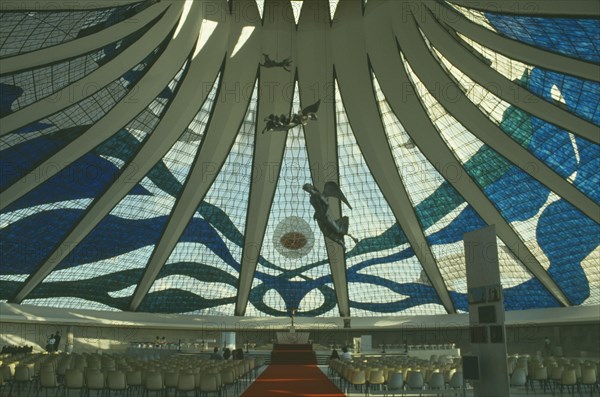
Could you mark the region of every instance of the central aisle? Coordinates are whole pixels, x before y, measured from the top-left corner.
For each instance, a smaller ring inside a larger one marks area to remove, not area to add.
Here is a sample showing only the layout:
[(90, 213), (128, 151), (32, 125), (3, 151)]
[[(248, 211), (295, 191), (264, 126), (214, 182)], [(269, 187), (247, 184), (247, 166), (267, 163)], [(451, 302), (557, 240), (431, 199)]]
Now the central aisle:
[(265, 370), (247, 390), (243, 393), (241, 397), (276, 397), (280, 396), (291, 397), (343, 397), (345, 396), (325, 375), (316, 365), (272, 365)]

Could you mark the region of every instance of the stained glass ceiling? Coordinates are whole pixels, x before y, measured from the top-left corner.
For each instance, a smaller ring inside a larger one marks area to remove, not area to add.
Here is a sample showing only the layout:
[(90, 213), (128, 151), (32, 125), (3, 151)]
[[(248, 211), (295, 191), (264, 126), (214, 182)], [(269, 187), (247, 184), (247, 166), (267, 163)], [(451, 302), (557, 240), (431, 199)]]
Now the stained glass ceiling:
[[(0, 157), (2, 173), (0, 183), (0, 301), (53, 307), (209, 315), (284, 316), (295, 307), (299, 316), (330, 317), (446, 314), (467, 311), (463, 233), (495, 224), (506, 310), (600, 304), (600, 65), (600, 23), (596, 2), (533, 2), (525, 8), (506, 0), (500, 9), (486, 9), (485, 1), (304, 1), (266, 0), (118, 1), (102, 7), (91, 1), (37, 4), (37, 9), (4, 5), (0, 13)], [(349, 217), (349, 234), (341, 245), (323, 236), (304, 185), (310, 183), (321, 191), (330, 180), (338, 184), (351, 206), (329, 197), (332, 218)], [(293, 122), (293, 115), (316, 103), (315, 118)]]

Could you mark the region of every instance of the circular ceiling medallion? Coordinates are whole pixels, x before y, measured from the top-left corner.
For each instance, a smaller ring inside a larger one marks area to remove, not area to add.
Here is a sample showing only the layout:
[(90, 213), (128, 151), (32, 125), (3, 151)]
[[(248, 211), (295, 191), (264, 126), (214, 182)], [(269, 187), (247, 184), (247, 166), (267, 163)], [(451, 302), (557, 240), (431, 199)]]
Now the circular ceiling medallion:
[(277, 225), (273, 237), (273, 243), (278, 252), (285, 257), (292, 259), (300, 258), (306, 255), (312, 250), (314, 243), (314, 235), (311, 227), (305, 220), (299, 217), (292, 216), (284, 219)]
[(286, 248), (293, 250), (301, 249), (306, 245), (308, 241), (305, 235), (299, 232), (289, 232), (280, 237), (280, 243)]

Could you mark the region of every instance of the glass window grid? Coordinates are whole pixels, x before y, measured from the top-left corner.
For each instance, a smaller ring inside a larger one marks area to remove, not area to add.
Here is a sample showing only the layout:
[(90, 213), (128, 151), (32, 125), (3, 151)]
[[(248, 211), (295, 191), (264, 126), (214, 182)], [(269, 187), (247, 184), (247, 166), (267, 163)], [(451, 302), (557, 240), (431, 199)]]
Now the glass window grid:
[[(580, 184), (575, 182), (576, 169), (570, 172), (568, 166), (563, 166), (564, 163), (571, 165), (567, 160), (575, 158), (579, 167), (578, 152), (586, 148), (595, 149), (599, 146), (582, 138), (577, 138), (572, 134), (538, 118), (535, 118), (525, 111), (502, 100), (484, 87), (475, 82), (451, 63), (435, 48), (431, 47), (435, 57), (440, 60), (441, 65), (461, 88), (472, 102), (497, 125), (513, 139), (537, 158), (560, 175), (568, 182), (574, 185), (581, 190)], [(530, 146), (530, 140), (526, 138), (528, 130), (530, 137), (539, 134), (550, 134), (554, 136), (558, 134), (565, 134), (569, 139), (563, 143), (558, 142), (554, 143), (548, 139), (544, 140), (543, 146), (534, 151)], [(597, 201), (600, 197), (593, 197), (592, 192), (584, 190), (581, 191)], [(540, 120), (534, 127), (533, 120)], [(573, 154), (565, 157), (562, 153)]]
[[(551, 273), (550, 265), (551, 261), (545, 255), (538, 242), (542, 234), (544, 239), (555, 239), (557, 235), (567, 239), (576, 229), (569, 230), (568, 222), (553, 222), (551, 228), (540, 229), (539, 218), (553, 202), (558, 198), (545, 187), (516, 167), (510, 165), (505, 159), (490, 148), (486, 146), (487, 156), (474, 155), (470, 157), (458, 156), (463, 163), (465, 169), (495, 205), (517, 234), (542, 265), (548, 270), (550, 275), (564, 290), (568, 290), (567, 277), (575, 278), (579, 274), (577, 265), (555, 271), (556, 275)], [(520, 182), (526, 184), (521, 192), (510, 191), (494, 186), (493, 175), (491, 179), (485, 174), (498, 169), (505, 169), (505, 173), (515, 175), (519, 178)], [(463, 127), (458, 134), (456, 132), (450, 133), (438, 124), (436, 124), (441, 136), (453, 151), (458, 154), (458, 148), (470, 142), (479, 140)], [(423, 85), (407, 63), (404, 63), (410, 78), (417, 89), (426, 109), (431, 105), (439, 105)], [(544, 201), (535, 214), (527, 219), (521, 219), (511, 222), (511, 218), (531, 209), (520, 208), (532, 201), (539, 203), (540, 199)], [(553, 253), (555, 262), (562, 262), (566, 257), (576, 253), (574, 244), (568, 249)], [(581, 220), (586, 218), (563, 200), (558, 200), (572, 212), (574, 219)], [(570, 290), (570, 295), (577, 298), (577, 291)], [(448, 112), (445, 117), (454, 119)], [(478, 146), (484, 147), (479, 141)], [(547, 300), (546, 305), (552, 304)]]
[[(355, 257), (346, 252), (350, 304), (353, 315), (373, 316), (388, 315), (394, 313), (401, 313), (409, 307), (428, 304), (432, 298), (439, 304), (437, 295), (422, 299), (422, 288), (413, 286), (421, 275), (422, 267), (409, 247), (401, 251), (397, 247), (392, 254), (385, 253), (382, 257), (382, 252), (378, 250), (364, 253)], [(353, 209), (344, 213), (350, 215), (350, 231), (360, 240), (377, 237), (378, 240), (393, 240), (393, 236), (381, 234), (397, 223), (388, 204), (376, 184), (357, 144), (352, 129), (345, 111), (340, 91), (336, 83), (336, 115), (340, 171), (340, 185)], [(388, 294), (375, 295), (371, 285), (378, 285), (390, 290), (400, 291), (405, 290), (413, 290), (413, 295), (406, 299), (409, 303), (401, 303), (405, 299), (398, 293), (397, 305), (389, 304)], [(386, 246), (398, 246), (402, 241), (380, 241)], [(390, 281), (399, 274), (403, 276), (403, 283)], [(380, 263), (389, 263), (389, 266), (372, 266)], [(406, 259), (395, 258), (404, 252)], [(360, 304), (368, 298), (371, 304)], [(435, 314), (434, 310), (420, 314)], [(432, 287), (422, 286), (428, 290)], [(353, 248), (350, 244), (349, 251)]]
[(600, 22), (596, 19), (554, 18), (520, 15), (507, 15), (496, 13), (473, 10), (453, 4), (447, 3), (473, 22), (490, 30), (506, 37), (539, 47), (545, 50), (598, 63), (600, 59)]
[[(56, 145), (51, 153), (46, 153), (47, 158), (63, 148), (71, 141), (84, 132), (96, 121), (107, 114), (135, 85), (124, 79), (123, 75), (96, 93), (80, 102), (75, 104), (64, 110), (7, 135), (0, 137), (0, 149), (4, 152), (5, 160), (9, 150), (18, 150), (18, 155), (14, 152), (10, 155), (19, 157), (21, 160), (11, 168), (15, 180), (25, 176), (32, 171), (45, 159), (40, 157), (37, 152), (32, 152), (30, 146), (25, 143), (37, 138), (56, 134), (61, 139), (53, 141)], [(143, 74), (158, 57), (164, 44), (157, 48), (132, 70)], [(145, 126), (143, 124), (130, 126), (130, 128), (136, 128), (143, 131)], [(79, 132), (65, 134), (60, 131), (74, 129)], [(35, 130), (35, 132), (22, 133), (25, 129)]]
[[(91, 277), (87, 275), (93, 267), (81, 263), (89, 253), (84, 253), (85, 247), (91, 244), (97, 251), (94, 255), (101, 257), (103, 261), (123, 255), (123, 247), (114, 246), (114, 233), (108, 233), (98, 237), (94, 232), (107, 226), (103, 223), (119, 218), (113, 215), (109, 215), (90, 232), (73, 251), (71, 255), (67, 256), (39, 286), (34, 289), (28, 299), (36, 299), (45, 298), (51, 295), (57, 298), (62, 295), (61, 303), (62, 307), (93, 309), (95, 304), (82, 305), (86, 304), (77, 295), (84, 296), (92, 290), (97, 304), (103, 305), (107, 304), (117, 309), (124, 310), (127, 304), (127, 298), (111, 298), (108, 294), (107, 288), (119, 290), (136, 283), (142, 273), (142, 269), (136, 266), (126, 270), (101, 276)], [(153, 248), (146, 246), (128, 253), (127, 258), (131, 262), (145, 264)], [(146, 137), (152, 132), (160, 120), (156, 116), (151, 123), (145, 125)], [(53, 272), (62, 271), (61, 276), (64, 281), (58, 282), (52, 282)], [(173, 80), (179, 81), (187, 64), (186, 62)], [(150, 106), (137, 117), (143, 117), (157, 100), (156, 98)], [(135, 122), (131, 121), (125, 129), (126, 132)], [(72, 226), (63, 226), (61, 230), (70, 230)], [(80, 211), (79, 220), (83, 215), (85, 211)], [(116, 212), (122, 211), (117, 204)], [(123, 201), (127, 201), (130, 196), (126, 196)], [(132, 150), (130, 155), (134, 154), (137, 150)], [(145, 212), (136, 211), (138, 215)], [(130, 211), (130, 217), (134, 215)]]
[[(391, 110), (376, 79), (374, 79), (374, 83), (376, 95), (388, 137), (397, 166), (403, 179), (417, 216), (427, 238), (432, 254), (449, 290), (453, 289), (453, 285), (447, 281), (462, 275), (449, 274), (448, 270), (456, 267), (456, 257), (464, 257), (462, 245), (450, 244), (434, 244), (431, 236), (434, 232), (437, 234), (452, 222), (460, 212), (456, 208), (465, 209), (464, 201), (462, 197), (451, 200), (425, 200), (433, 197), (442, 184), (455, 196), (459, 195), (444, 179), (423, 155), (414, 143), (410, 144), (409, 135)], [(462, 240), (462, 234), (480, 226), (482, 222), (477, 216), (476, 223), (471, 225), (463, 223), (463, 229), (457, 240)], [(442, 213), (446, 214), (443, 218), (437, 219)], [(431, 205), (437, 205), (437, 209), (431, 208)], [(415, 187), (419, 187), (421, 191), (415, 191)]]
[[(219, 313), (226, 315), (233, 315), (233, 308), (231, 313), (224, 314), (236, 297), (234, 290), (239, 274), (233, 263), (237, 264), (225, 241), (224, 235), (218, 232), (218, 226), (212, 225), (208, 226), (210, 231), (222, 247), (211, 248), (200, 242), (202, 238), (188, 242), (189, 235), (194, 233), (192, 228), (208, 221), (196, 213), (189, 225), (152, 285), (142, 304), (141, 309), (161, 305), (159, 310), (174, 313), (198, 314)], [(206, 101), (182, 136), (188, 136), (192, 131), (198, 139), (192, 142), (179, 142), (178, 146), (185, 145), (193, 148), (185, 159), (179, 163), (176, 179), (185, 181), (205, 132), (210, 115), (213, 109), (220, 77), (217, 77)], [(164, 163), (172, 164), (174, 160), (169, 160), (167, 155)], [(229, 257), (229, 264), (222, 256)], [(174, 284), (173, 280), (179, 280), (179, 284)], [(185, 164), (191, 165), (183, 170)], [(210, 238), (210, 234), (203, 237)]]
[[(320, 266), (327, 261), (327, 255), (324, 239), (316, 223), (313, 219), (314, 210), (310, 203), (310, 197), (302, 188), (305, 183), (312, 183), (310, 168), (303, 129), (296, 127), (288, 132), (286, 145), (276, 190), (272, 204), (261, 251), (262, 260), (257, 270), (278, 277), (263, 280), (269, 287), (274, 288), (283, 296), (286, 301), (296, 305), (303, 300), (302, 312), (306, 313), (319, 309), (324, 301), (323, 295), (315, 288), (332, 279), (328, 267)], [(300, 218), (311, 227), (314, 238), (314, 244), (311, 250), (304, 256), (297, 258), (286, 257), (277, 250), (276, 245), (280, 243), (274, 240), (275, 233), (278, 226), (292, 216)], [(296, 84), (293, 98), (292, 112), (301, 109), (298, 88)], [(285, 312), (285, 306), (278, 306), (278, 300), (270, 303), (265, 295), (265, 303), (275, 311)], [(272, 174), (267, 170), (263, 170), (263, 174)]]
[[(150, 29), (150, 25), (122, 39), (101, 49), (83, 56), (39, 68), (26, 70), (21, 72), (0, 77), (0, 83), (17, 87), (23, 90), (22, 94), (12, 103), (11, 108), (13, 112), (17, 111), (35, 102), (45, 98), (50, 102), (60, 99), (54, 96), (58, 91), (72, 84), (72, 91), (79, 90), (86, 91), (97, 87), (93, 84), (86, 86), (82, 86), (76, 82), (88, 75), (102, 65), (115, 57)], [(139, 64), (130, 71), (141, 72), (156, 59), (161, 46), (164, 50), (164, 43), (156, 49)], [(132, 83), (122, 77), (121, 80), (125, 89)], [(114, 46), (111, 53), (107, 53), (107, 48)], [(63, 93), (59, 95), (71, 95)]]
[[(49, 47), (70, 41), (87, 35), (85, 29), (93, 33), (92, 27), (104, 24), (104, 28), (121, 21), (125, 16), (133, 10), (138, 12), (145, 8), (141, 2), (124, 6), (108, 9), (85, 11), (32, 11), (6, 12), (0, 13), (0, 57), (13, 56)], [(107, 22), (111, 14), (113, 18), (113, 22)]]
[[(530, 77), (528, 84), (521, 86), (538, 95), (545, 100), (552, 103), (565, 102), (564, 97), (570, 98), (567, 104), (569, 110), (580, 117), (598, 124), (600, 123), (600, 84), (591, 81), (580, 79), (538, 67), (532, 66), (507, 57), (486, 47), (464, 35), (457, 33), (463, 41), (492, 62), (491, 67), (508, 79), (512, 81), (521, 79), (526, 72), (531, 76), (532, 70), (536, 69), (542, 77), (541, 81), (534, 81)], [(557, 98), (544, 93), (544, 87), (547, 87), (546, 81), (553, 81), (554, 85), (562, 87), (561, 92), (563, 98)]]

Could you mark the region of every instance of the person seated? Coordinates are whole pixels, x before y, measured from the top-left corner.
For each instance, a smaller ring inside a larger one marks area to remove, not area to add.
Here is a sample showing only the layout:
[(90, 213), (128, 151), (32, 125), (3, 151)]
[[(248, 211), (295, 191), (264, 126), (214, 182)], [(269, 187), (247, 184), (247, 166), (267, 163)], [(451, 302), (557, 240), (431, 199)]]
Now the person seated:
[(243, 349), (239, 348), (235, 348), (232, 353), (233, 357), (231, 357), (235, 360), (243, 360), (244, 356)]
[(341, 357), (343, 361), (352, 361), (352, 355), (349, 351), (348, 347), (343, 347), (342, 350), (343, 353)]
[(338, 359), (339, 361), (340, 357), (337, 350), (335, 349), (333, 349), (331, 354), (329, 358), (330, 360), (337, 359)]
[(225, 348), (223, 354), (223, 359), (226, 360), (230, 359), (232, 354), (231, 355), (231, 350), (229, 348)]
[(214, 347), (213, 352), (210, 356), (210, 359), (213, 360), (223, 360), (223, 355), (222, 357), (220, 353), (218, 347)]

